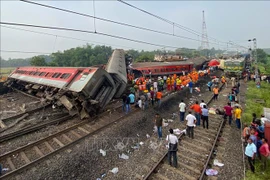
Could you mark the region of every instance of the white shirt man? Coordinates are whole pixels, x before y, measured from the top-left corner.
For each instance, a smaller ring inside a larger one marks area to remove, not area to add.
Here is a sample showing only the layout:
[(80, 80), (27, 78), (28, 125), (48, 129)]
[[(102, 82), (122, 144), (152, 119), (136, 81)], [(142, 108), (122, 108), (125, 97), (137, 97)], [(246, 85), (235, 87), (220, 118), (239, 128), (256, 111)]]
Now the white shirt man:
[(158, 85), (159, 84), (155, 81), (153, 84), (155, 90), (156, 88), (157, 90)]
[(185, 112), (186, 108), (186, 104), (183, 102), (182, 101), (179, 105), (180, 112)]
[(195, 126), (196, 120), (195, 116), (191, 114), (191, 111), (188, 112), (190, 113), (186, 116), (187, 126), (187, 133), (188, 137), (192, 138), (193, 140), (194, 136), (194, 130), (193, 130), (196, 125)]
[(269, 122), (270, 122), (270, 120), (263, 116), (261, 116), (261, 121), (263, 125), (264, 125), (266, 121)]
[(138, 105), (141, 109), (142, 107), (142, 102), (141, 98), (138, 102)]
[(178, 139), (177, 139), (176, 135), (172, 134), (168, 134), (170, 135), (167, 135), (166, 141), (168, 141), (168, 143), (174, 144), (178, 143)]
[(206, 103), (204, 103), (203, 100), (200, 104), (200, 107), (203, 108), (205, 104), (206, 107)]
[(196, 126), (195, 125), (196, 117), (190, 113), (186, 116), (187, 126), (192, 127)]

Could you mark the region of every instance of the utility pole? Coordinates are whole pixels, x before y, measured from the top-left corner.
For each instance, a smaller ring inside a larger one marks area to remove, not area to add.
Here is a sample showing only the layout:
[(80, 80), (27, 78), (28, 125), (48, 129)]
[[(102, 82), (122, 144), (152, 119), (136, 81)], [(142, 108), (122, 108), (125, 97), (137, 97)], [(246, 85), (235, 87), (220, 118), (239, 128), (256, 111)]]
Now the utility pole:
[(253, 49), (254, 53), (253, 56), (255, 64), (255, 71), (256, 83), (257, 87), (260, 87), (260, 79), (258, 70), (257, 53), (257, 42), (256, 38), (251, 39), (247, 40), (250, 42), (253, 41)]
[(206, 24), (204, 15), (204, 11), (201, 12), (203, 12), (203, 16), (202, 31), (202, 35), (201, 46), (202, 50), (205, 49), (209, 49), (209, 45), (207, 33)]

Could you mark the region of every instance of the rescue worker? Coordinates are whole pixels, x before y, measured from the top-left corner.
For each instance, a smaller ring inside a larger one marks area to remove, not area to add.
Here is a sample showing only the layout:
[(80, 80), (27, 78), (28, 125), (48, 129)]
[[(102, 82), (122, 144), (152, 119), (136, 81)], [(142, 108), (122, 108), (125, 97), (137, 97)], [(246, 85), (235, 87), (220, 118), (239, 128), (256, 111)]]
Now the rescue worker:
[(178, 77), (176, 80), (177, 91), (178, 90), (182, 89), (181, 88), (181, 81)]
[(166, 81), (167, 87), (167, 91), (170, 91), (171, 89), (171, 80), (169, 76)]
[(163, 80), (160, 76), (158, 79), (158, 90), (161, 91), (163, 90)]
[(171, 81), (171, 91), (175, 90), (175, 80), (172, 76)]
[(227, 83), (225, 78), (226, 77), (222, 76), (221, 81), (224, 85), (225, 83), (225, 87), (227, 87)]
[(216, 85), (213, 89), (213, 91), (214, 95), (213, 100), (218, 100), (218, 98), (219, 90), (217, 86)]

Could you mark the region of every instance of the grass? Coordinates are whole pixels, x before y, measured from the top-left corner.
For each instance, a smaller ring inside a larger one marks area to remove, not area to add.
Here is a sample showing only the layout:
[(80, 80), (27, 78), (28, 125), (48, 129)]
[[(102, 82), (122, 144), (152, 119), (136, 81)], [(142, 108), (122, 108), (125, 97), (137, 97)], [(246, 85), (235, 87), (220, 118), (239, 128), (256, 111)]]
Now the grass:
[[(270, 92), (269, 94), (270, 85), (265, 82), (261, 82), (261, 87), (259, 88), (256, 87), (254, 82), (250, 81), (249, 83), (248, 81), (248, 89), (246, 93), (246, 107), (243, 114), (243, 122), (248, 123), (249, 125), (252, 120), (252, 113), (256, 113), (258, 118), (262, 113), (263, 115), (263, 107), (267, 107), (270, 108)], [(255, 167), (255, 172), (257, 172), (253, 174), (250, 170), (248, 170), (246, 176), (246, 180), (269, 180), (270, 178), (270, 163), (268, 159), (268, 166), (264, 174), (262, 174), (260, 165), (261, 165), (260, 161), (256, 158)], [(261, 104), (254, 101), (257, 99), (261, 99), (265, 100), (265, 102)], [(249, 169), (249, 166), (246, 167)]]
[(16, 68), (14, 67), (1, 67), (0, 70), (0, 74), (6, 76), (4, 75), (8, 75)]
[[(270, 85), (265, 82), (261, 82), (261, 87), (259, 88), (256, 87), (254, 82), (253, 81), (249, 81), (251, 82), (248, 82), (248, 88), (246, 94), (246, 107), (243, 114), (243, 122), (250, 123), (252, 120), (252, 113), (256, 113), (257, 117), (260, 117), (261, 114), (263, 114), (263, 107), (267, 107), (270, 108), (270, 92), (269, 94)], [(256, 103), (255, 100), (257, 99), (263, 100), (266, 102), (262, 103)]]

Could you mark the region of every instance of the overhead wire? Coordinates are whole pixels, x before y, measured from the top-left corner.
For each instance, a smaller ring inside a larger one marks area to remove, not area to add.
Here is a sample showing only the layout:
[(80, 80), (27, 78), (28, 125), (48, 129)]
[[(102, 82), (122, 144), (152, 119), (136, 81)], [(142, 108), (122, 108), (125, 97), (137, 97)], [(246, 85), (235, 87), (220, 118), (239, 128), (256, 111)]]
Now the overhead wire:
[[(198, 41), (197, 39), (189, 37), (178, 35), (177, 35), (173, 32), (174, 33), (163, 32), (165, 31), (160, 31), (148, 28), (125, 23), (111, 20), (109, 19), (98, 17), (94, 15), (94, 16), (87, 14), (82, 13), (73, 11), (66, 9), (60, 8), (53, 6), (48, 5), (35, 2), (26, 0), (19, 0), (26, 3), (28, 3), (44, 7), (61, 11), (78, 15), (91, 18), (116, 24), (129, 27), (138, 29), (148, 31), (165, 35), (167, 35), (179, 38), (186, 39), (194, 41)], [(209, 42), (209, 44), (218, 44), (215, 42)], [(96, 29), (95, 30), (96, 32)]]
[(1, 50), (3, 49), (0, 50), (1, 52), (10, 53), (23, 53), (38, 54), (50, 54), (52, 53), (40, 52), (26, 51), (12, 50)]
[(74, 40), (81, 41), (93, 44), (94, 42), (97, 46), (97, 44), (112, 46), (116, 47), (129, 48), (130, 48), (138, 50), (142, 50), (144, 49), (135, 48), (133, 47), (120, 45), (116, 44), (104, 43), (105, 42), (92, 41), (84, 39), (77, 38), (68, 36), (63, 36), (63, 35), (47, 33), (43, 32), (30, 30), (21, 28), (14, 27), (10, 27), (2, 25), (0, 25), (2, 27), (11, 29), (24, 31), (34, 33), (45, 35), (54, 36), (54, 37), (56, 36), (61, 38), (70, 39)]
[[(161, 17), (152, 13), (137, 7), (133, 5), (122, 0), (117, 0), (117, 1), (122, 3), (133, 8), (138, 10), (149, 15), (157, 18), (165, 22), (177, 27), (186, 31), (195, 35), (203, 36), (201, 35), (203, 34), (190, 28), (184, 26), (177, 23)], [(217, 39), (210, 36), (207, 36), (211, 39), (218, 41), (222, 43), (227, 43), (219, 40), (217, 40)]]
[(35, 28), (52, 29), (57, 30), (79, 32), (83, 33), (94, 34), (101, 35), (114, 38), (119, 39), (125, 40), (138, 43), (146, 44), (159, 47), (174, 48), (172, 49), (180, 48), (178, 47), (169, 45), (157, 44), (145, 41), (140, 40), (132, 39), (126, 37), (114, 35), (109, 34), (100, 32), (96, 32), (92, 31), (78, 29), (68, 28), (63, 27), (45, 26), (29, 24), (19, 23), (18, 23), (0, 22), (0, 24), (15, 26), (33, 27)]

